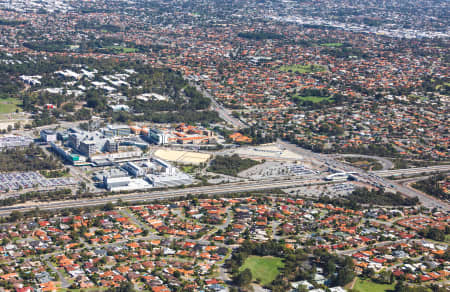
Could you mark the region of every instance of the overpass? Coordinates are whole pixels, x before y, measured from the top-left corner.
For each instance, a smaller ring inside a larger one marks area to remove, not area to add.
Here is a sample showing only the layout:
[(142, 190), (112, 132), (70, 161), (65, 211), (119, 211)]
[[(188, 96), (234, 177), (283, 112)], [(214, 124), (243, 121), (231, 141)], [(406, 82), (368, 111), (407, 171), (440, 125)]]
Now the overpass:
[(337, 181), (350, 179), (350, 178), (355, 176), (359, 173), (355, 172), (339, 172), (326, 176), (326, 178), (325, 179), (329, 181)]
[(435, 172), (446, 172), (450, 171), (450, 165), (438, 165), (434, 166), (425, 167), (413, 168), (401, 169), (393, 170), (389, 170), (371, 171), (370, 173), (374, 174), (381, 177), (397, 176), (406, 175), (412, 175), (427, 174)]

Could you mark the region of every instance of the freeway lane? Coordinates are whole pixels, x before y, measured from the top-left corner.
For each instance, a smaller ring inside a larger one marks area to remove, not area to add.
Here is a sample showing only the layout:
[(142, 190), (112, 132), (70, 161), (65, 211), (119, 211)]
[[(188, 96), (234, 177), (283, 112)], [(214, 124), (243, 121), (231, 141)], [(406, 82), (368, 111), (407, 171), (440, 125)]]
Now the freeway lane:
[(125, 202), (130, 202), (152, 200), (164, 199), (180, 197), (190, 194), (210, 194), (208, 195), (261, 190), (275, 188), (280, 188), (297, 186), (307, 184), (315, 184), (324, 183), (320, 176), (313, 179), (297, 179), (278, 181), (272, 180), (268, 180), (256, 182), (224, 184), (219, 186), (210, 186), (161, 191), (151, 193), (135, 194), (124, 194), (111, 196), (104, 198), (97, 198), (72, 201), (53, 202), (45, 204), (32, 204), (25, 206), (13, 206), (0, 208), (0, 216), (8, 215), (13, 211), (29, 211), (38, 208), (41, 210), (50, 210), (81, 207), (101, 205), (111, 202), (116, 202), (120, 199)]
[[(278, 140), (277, 142), (285, 148), (304, 156), (313, 158), (321, 162), (337, 172), (356, 172), (361, 180), (365, 182), (381, 186), (387, 189), (391, 189), (395, 192), (399, 192), (408, 197), (418, 197), (423, 206), (430, 208), (437, 208), (443, 211), (450, 211), (450, 205), (440, 200), (413, 189), (404, 186), (395, 182), (382, 177), (378, 172), (366, 172), (350, 165), (344, 164), (333, 159), (331, 155), (319, 154), (310, 151), (299, 147), (286, 141)], [(436, 166), (403, 170), (390, 170), (382, 171), (389, 176), (393, 173), (391, 172), (397, 173), (404, 171), (409, 171), (410, 173), (418, 172), (418, 173), (434, 171), (441, 171), (450, 170), (450, 165), (442, 165), (440, 166)]]
[(426, 173), (434, 172), (438, 171), (441, 172), (445, 172), (450, 171), (450, 165), (437, 165), (433, 166), (425, 167), (412, 168), (402, 169), (392, 170), (388, 170), (372, 171), (371, 173), (375, 174), (379, 176), (381, 176), (404, 175), (402, 174), (408, 175)]
[[(20, 206), (13, 206), (0, 208), (0, 216), (4, 216), (9, 214), (13, 211), (27, 211), (35, 209), (36, 207), (42, 210), (49, 210), (100, 205), (121, 200), (126, 202), (130, 202), (173, 198), (185, 196), (189, 194), (220, 194), (262, 190), (276, 188), (285, 188), (310, 184), (322, 184), (324, 176), (317, 176), (313, 179), (297, 179), (279, 180), (271, 179), (258, 181), (231, 183), (227, 184), (160, 191), (145, 193), (122, 194), (99, 198), (65, 201), (57, 201), (49, 203), (37, 203)], [(382, 178), (374, 173), (368, 173), (361, 170), (338, 162), (326, 155), (317, 154), (283, 141), (277, 140), (284, 148), (316, 160), (339, 172), (357, 172), (362, 181), (373, 183), (377, 183), (387, 188), (391, 188), (395, 191), (398, 191), (409, 197), (418, 197), (424, 206), (432, 208), (436, 207), (444, 211), (450, 210), (449, 205), (437, 199), (387, 179)], [(426, 169), (429, 171), (431, 167), (415, 170), (420, 171)], [(450, 166), (438, 166), (446, 168)]]

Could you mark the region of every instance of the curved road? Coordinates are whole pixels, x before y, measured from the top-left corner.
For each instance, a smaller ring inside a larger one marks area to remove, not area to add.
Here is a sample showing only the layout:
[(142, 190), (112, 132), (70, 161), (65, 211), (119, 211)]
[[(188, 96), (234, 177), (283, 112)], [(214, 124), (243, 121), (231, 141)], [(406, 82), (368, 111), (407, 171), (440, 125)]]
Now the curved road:
[[(287, 149), (305, 156), (313, 158), (321, 162), (337, 172), (354, 172), (358, 173), (358, 177), (371, 184), (384, 188), (391, 189), (395, 192), (399, 192), (408, 197), (418, 197), (423, 206), (430, 208), (437, 208), (442, 211), (450, 211), (450, 205), (436, 198), (424, 194), (416, 190), (404, 186), (395, 182), (382, 177), (380, 172), (367, 172), (347, 164), (342, 163), (333, 159), (330, 155), (318, 154), (282, 140), (276, 141)], [(400, 170), (388, 170), (383, 172), (393, 172), (395, 173), (405, 171), (412, 172), (423, 171), (426, 169), (429, 171), (439, 169), (442, 171), (450, 166), (441, 166), (424, 168)]]
[(367, 155), (359, 154), (334, 154), (331, 156), (336, 157), (359, 157), (363, 158), (372, 159), (379, 161), (383, 168), (381, 169), (384, 170), (388, 170), (394, 168), (394, 163), (390, 160), (383, 157)]

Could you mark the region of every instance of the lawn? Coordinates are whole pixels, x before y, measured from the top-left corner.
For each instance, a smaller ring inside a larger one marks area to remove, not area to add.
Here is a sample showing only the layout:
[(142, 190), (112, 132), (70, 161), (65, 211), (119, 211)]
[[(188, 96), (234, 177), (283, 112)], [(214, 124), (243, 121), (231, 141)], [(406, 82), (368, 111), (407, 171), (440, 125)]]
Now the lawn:
[(13, 98), (9, 98), (5, 99), (0, 99), (0, 113), (6, 114), (4, 113), (10, 113), (15, 112), (18, 108), (19, 112), (21, 110), (19, 106), (21, 105), (21, 100)]
[(108, 49), (112, 49), (117, 51), (121, 51), (123, 53), (134, 53), (138, 51), (139, 50), (135, 48), (131, 48), (120, 46), (108, 46), (104, 48)]
[(341, 43), (322, 43), (324, 44), (320, 44), (320, 46), (329, 47), (340, 47), (344, 45)]
[(190, 165), (185, 165), (187, 166), (182, 166), (181, 168), (183, 172), (188, 173), (193, 173), (194, 171), (194, 166)]
[(299, 99), (303, 101), (310, 101), (314, 103), (318, 103), (325, 100), (330, 100), (331, 102), (332, 96), (327, 97), (317, 96), (298, 96), (298, 95), (293, 98), (295, 99)]
[(394, 291), (395, 289), (395, 284), (379, 284), (374, 282), (370, 280), (363, 280), (359, 278), (357, 278), (356, 282), (353, 288), (359, 291), (370, 292), (377, 292)]
[(326, 70), (325, 66), (310, 64), (303, 65), (299, 64), (296, 64), (294, 65), (287, 65), (279, 67), (279, 71), (280, 70), (284, 72), (305, 73), (307, 73), (322, 72)]
[(243, 265), (241, 266), (240, 271), (245, 270), (243, 269), (249, 268), (252, 273), (252, 279), (258, 281), (262, 286), (267, 285), (271, 283), (275, 279), (279, 273), (279, 269), (283, 268), (284, 264), (281, 258), (268, 256), (267, 257), (253, 256), (249, 256), (245, 261)]

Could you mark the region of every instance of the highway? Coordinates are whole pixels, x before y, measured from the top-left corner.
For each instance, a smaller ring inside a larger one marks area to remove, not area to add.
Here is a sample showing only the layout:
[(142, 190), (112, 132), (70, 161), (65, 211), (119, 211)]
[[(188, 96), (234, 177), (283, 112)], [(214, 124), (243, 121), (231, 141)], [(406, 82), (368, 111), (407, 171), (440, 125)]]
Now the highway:
[[(285, 188), (313, 184), (323, 184), (324, 176), (318, 176), (306, 179), (293, 178), (285, 180), (275, 179), (271, 179), (256, 181), (250, 181), (217, 185), (168, 190), (142, 193), (122, 194), (99, 198), (64, 201), (58, 201), (47, 203), (29, 203), (26, 205), (4, 207), (0, 208), (0, 216), (4, 216), (9, 214), (13, 211), (28, 211), (37, 208), (44, 210), (51, 210), (67, 208), (82, 207), (101, 205), (111, 202), (116, 202), (120, 199), (125, 202), (130, 202), (167, 199), (185, 196), (189, 194), (195, 195), (202, 194), (208, 194), (208, 195), (254, 191), (277, 188)], [(358, 179), (365, 182), (401, 193), (409, 197), (418, 197), (421, 203), (426, 207), (433, 208), (437, 208), (443, 211), (450, 211), (450, 207), (447, 203), (401, 184), (382, 177), (383, 175), (389, 176), (398, 173), (418, 173), (434, 171), (446, 171), (450, 170), (450, 165), (445, 165), (422, 168), (395, 170), (391, 170), (379, 172), (366, 172), (362, 170), (334, 160), (330, 155), (317, 154), (289, 143), (279, 140), (278, 142), (281, 146), (294, 152), (315, 160), (325, 165), (335, 172), (354, 172), (358, 173)]]
[[(450, 211), (450, 205), (434, 197), (430, 196), (411, 188), (402, 185), (394, 181), (389, 180), (379, 175), (379, 172), (366, 172), (360, 169), (344, 163), (334, 160), (332, 155), (319, 154), (299, 147), (293, 144), (279, 140), (277, 142), (285, 148), (302, 155), (306, 157), (309, 157), (321, 162), (327, 166), (332, 170), (336, 172), (357, 172), (360, 180), (392, 191), (401, 193), (406, 196), (411, 197), (417, 197), (422, 204), (424, 206), (428, 208), (436, 208), (442, 211)], [(421, 168), (394, 170), (388, 170), (382, 171), (383, 176), (390, 176), (394, 173), (409, 173), (410, 174), (426, 172), (426, 170), (430, 171), (448, 171), (450, 167), (449, 165), (440, 165), (442, 166), (437, 166)]]
[(412, 175), (425, 173), (436, 172), (445, 172), (450, 171), (450, 165), (437, 165), (435, 166), (424, 167), (416, 168), (399, 169), (395, 170), (386, 170), (372, 171), (371, 173), (384, 177), (392, 176), (405, 175)]
[(169, 190), (137, 194), (123, 194), (99, 198), (86, 199), (78, 200), (58, 201), (47, 203), (35, 204), (31, 204), (24, 206), (13, 206), (0, 208), (0, 216), (8, 215), (13, 211), (29, 211), (38, 208), (41, 210), (51, 210), (92, 206), (105, 204), (109, 202), (116, 203), (119, 199), (125, 202), (131, 202), (151, 200), (158, 200), (167, 199), (185, 196), (189, 194), (206, 194), (210, 195), (262, 190), (276, 188), (282, 188), (312, 184), (320, 184), (324, 183), (322, 177), (317, 177), (313, 179), (268, 180), (253, 182), (233, 183), (218, 185)]

